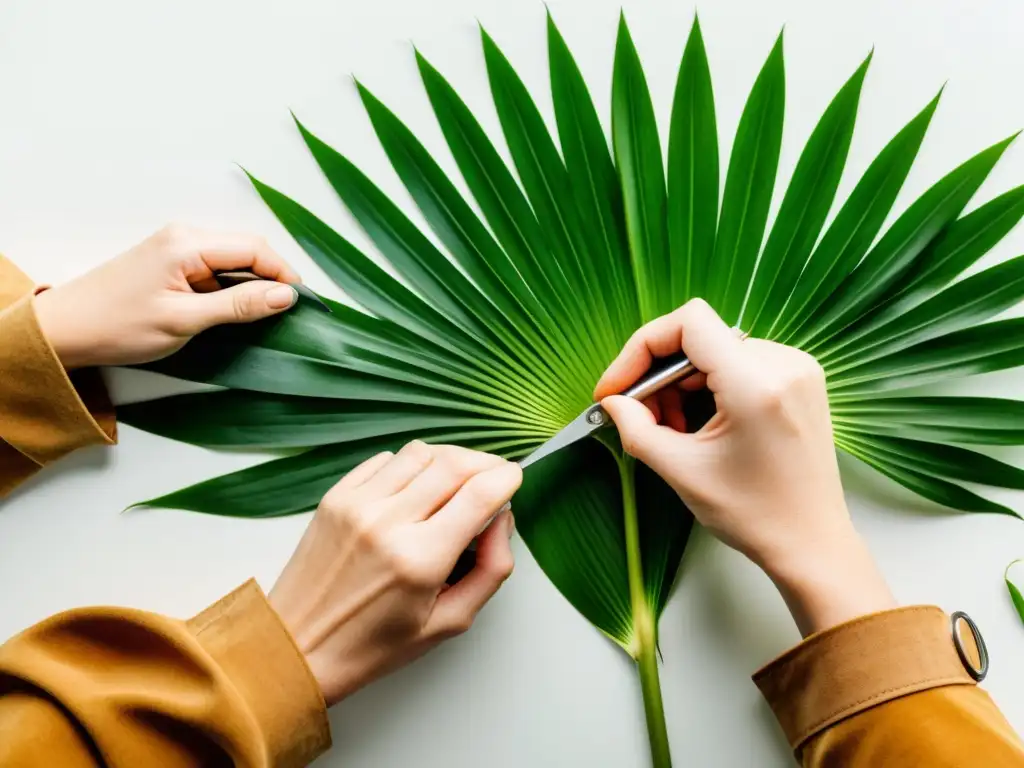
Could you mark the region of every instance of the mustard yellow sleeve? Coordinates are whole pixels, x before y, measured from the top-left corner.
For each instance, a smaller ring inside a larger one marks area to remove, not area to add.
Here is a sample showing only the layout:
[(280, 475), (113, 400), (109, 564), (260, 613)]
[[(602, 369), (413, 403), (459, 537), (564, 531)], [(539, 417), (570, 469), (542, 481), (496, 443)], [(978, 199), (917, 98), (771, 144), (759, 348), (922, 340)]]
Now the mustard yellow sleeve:
[(0, 498), (43, 466), (80, 447), (116, 442), (116, 423), (113, 409), (98, 371), (92, 370), (77, 371), (70, 375), (64, 369), (42, 332), (35, 314), (33, 300), (36, 290), (32, 282), (8, 260), (0, 255)]
[[(879, 766), (901, 766), (1013, 768), (1024, 766), (1024, 745), (988, 694), (969, 675), (954, 646), (950, 618), (937, 607), (917, 606), (868, 615), (812, 636), (756, 673), (753, 679), (772, 708), (800, 763), (806, 768), (875, 768)], [(968, 638), (966, 653), (976, 661), (977, 648)]]
[(320, 690), (294, 642), (256, 584), (251, 580), (188, 622), (134, 610), (105, 607), (75, 610), (53, 616), (0, 646), (0, 764), (8, 768), (47, 766), (106, 768), (234, 766), (238, 768), (303, 767), (330, 746), (329, 724)]

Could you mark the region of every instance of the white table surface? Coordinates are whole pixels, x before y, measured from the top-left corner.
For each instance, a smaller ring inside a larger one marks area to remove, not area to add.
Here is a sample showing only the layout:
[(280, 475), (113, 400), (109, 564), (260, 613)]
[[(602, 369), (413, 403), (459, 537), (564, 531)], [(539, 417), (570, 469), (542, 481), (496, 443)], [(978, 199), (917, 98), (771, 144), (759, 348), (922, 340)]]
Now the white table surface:
[[(474, 19), (486, 24), (549, 112), (543, 4), (502, 0), (246, 1), (98, 2), (8, 1), (0, 5), (0, 248), (42, 281), (58, 282), (102, 262), (171, 220), (260, 232), (298, 265), (314, 288), (338, 295), (264, 208), (232, 162), (240, 163), (309, 206), (360, 244), (365, 241), (324, 183), (290, 122), (289, 108), (404, 202), (347, 76), (353, 72), (405, 118), (436, 151), (443, 147), (412, 61), (411, 40), (447, 75), (490, 129), (495, 128)], [(318, 764), (350, 768), (441, 767), (643, 766), (648, 763), (638, 686), (631, 665), (559, 596), (517, 540), (518, 571), (467, 636), (346, 701), (331, 713), (336, 748)], [(906, 201), (966, 157), (1024, 125), (1022, 5), (936, 0), (823, 3), (818, 0), (713, 0), (699, 7), (712, 66), (719, 124), (728, 147), (744, 98), (782, 23), (786, 23), (787, 113), (781, 176), (787, 178), (814, 119), (873, 44), (876, 48), (841, 197), (884, 142), (949, 80), (925, 147), (900, 199)], [(268, 589), (306, 524), (306, 518), (246, 522), (167, 511), (119, 512), (134, 501), (252, 463), (256, 457), (213, 453), (125, 429), (118, 449), (85, 451), (40, 475), (0, 507), (0, 637), (67, 607), (101, 603), (136, 606), (181, 616), (195, 612), (251, 575)], [(743, 559), (699, 534), (684, 565), (684, 578), (661, 623), (666, 706), (676, 764), (703, 766), (789, 765), (790, 757), (776, 724), (748, 678), (752, 671), (798, 639), (783, 605), (766, 579)], [(988, 687), (1017, 729), (1024, 729), (1024, 633), (1001, 584), (1003, 566), (1024, 553), (1024, 524), (1009, 518), (949, 515), (931, 508), (851, 461), (844, 461), (850, 506), (901, 601), (969, 611), (985, 632), (994, 661)], [(694, 10), (691, 3), (625, 2), (665, 131), (676, 67)], [(611, 0), (551, 0), (550, 5), (606, 115), (618, 3)], [(1024, 181), (1024, 153), (1012, 148), (982, 192), (985, 198)], [(117, 373), (111, 379), (117, 400), (140, 399), (169, 388), (147, 376)], [(1020, 373), (979, 380), (972, 389), (1011, 395), (1020, 389)], [(998, 259), (1023, 252), (1020, 230), (997, 249)], [(1024, 511), (1020, 493), (995, 495)]]

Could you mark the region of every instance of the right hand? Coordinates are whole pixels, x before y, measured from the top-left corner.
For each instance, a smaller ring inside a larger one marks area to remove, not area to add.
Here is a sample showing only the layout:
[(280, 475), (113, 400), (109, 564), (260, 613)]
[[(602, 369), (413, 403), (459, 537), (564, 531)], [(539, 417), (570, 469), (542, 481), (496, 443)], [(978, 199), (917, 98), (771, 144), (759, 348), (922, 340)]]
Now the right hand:
[[(805, 635), (870, 611), (893, 607), (893, 598), (850, 520), (839, 478), (823, 371), (814, 358), (799, 350), (759, 339), (741, 340), (704, 301), (696, 298), (672, 313), (652, 321), (636, 332), (596, 385), (595, 395), (616, 423), (625, 450), (662, 476), (674, 488), (705, 528), (761, 566), (778, 585)], [(685, 387), (706, 386), (715, 395), (716, 415), (696, 433), (687, 433), (681, 403), (685, 390), (667, 388), (646, 404), (616, 395), (639, 378), (656, 359), (683, 350), (703, 375), (685, 382)]]
[[(510, 511), (498, 512), (519, 487), (522, 475), (519, 467), (498, 457), (453, 446), (433, 446), (414, 440), (395, 454), (384, 452), (356, 467), (329, 491), (269, 597), (308, 662), (328, 705), (334, 704), (366, 684), (415, 659), (443, 641), (467, 630), (480, 610), (512, 572), (513, 560), (509, 542), (513, 523)], [(449, 588), (445, 582), (460, 555), (478, 534), (475, 568)]]

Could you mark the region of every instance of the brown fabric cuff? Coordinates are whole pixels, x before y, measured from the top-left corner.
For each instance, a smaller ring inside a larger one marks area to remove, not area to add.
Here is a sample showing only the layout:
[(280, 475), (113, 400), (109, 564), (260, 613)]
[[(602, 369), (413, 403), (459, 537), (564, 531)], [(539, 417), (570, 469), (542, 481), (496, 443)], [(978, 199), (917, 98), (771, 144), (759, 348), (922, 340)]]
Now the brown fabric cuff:
[(4, 309), (25, 295), (32, 293), (34, 285), (31, 279), (17, 268), (13, 263), (2, 255), (0, 255), (0, 310)]
[(116, 423), (113, 407), (97, 370), (76, 371), (69, 376), (42, 332), (35, 313), (32, 295), (26, 295), (0, 313), (0, 400), (4, 405), (4, 414), (0, 424), (0, 439), (40, 466), (44, 466), (79, 448), (95, 444), (113, 444), (116, 440)]
[(293, 639), (255, 581), (250, 580), (186, 623), (200, 643), (231, 679), (253, 712), (266, 739), (270, 765), (282, 768), (305, 766), (331, 746), (331, 738), (325, 703), (318, 685)]
[(753, 680), (767, 700), (794, 750), (798, 750), (809, 738), (843, 719), (898, 697), (939, 686), (975, 684), (961, 662), (953, 643), (950, 619), (941, 609), (931, 606), (916, 606), (877, 613), (862, 617), (813, 635), (754, 674)]

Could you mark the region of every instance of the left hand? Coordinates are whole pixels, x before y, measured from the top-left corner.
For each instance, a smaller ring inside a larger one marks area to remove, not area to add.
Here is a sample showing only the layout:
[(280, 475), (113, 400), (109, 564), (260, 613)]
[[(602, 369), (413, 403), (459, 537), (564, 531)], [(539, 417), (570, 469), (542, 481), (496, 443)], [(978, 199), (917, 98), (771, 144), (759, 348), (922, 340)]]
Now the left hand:
[[(250, 322), (274, 315), (293, 306), (298, 294), (286, 283), (301, 282), (297, 273), (259, 236), (212, 232), (171, 225), (161, 230), (136, 247), (67, 284), (42, 292), (33, 300), (41, 328), (67, 370), (91, 366), (137, 364), (160, 359), (178, 350), (198, 333), (218, 324)], [(219, 290), (213, 273), (228, 270), (249, 270), (266, 279)]]
[[(297, 549), (268, 597), (303, 653), (328, 705), (334, 704), (370, 682), (415, 659), (443, 641), (467, 630), (478, 613), (512, 572), (513, 558), (509, 543), (513, 523), (510, 511), (499, 511), (521, 484), (521, 468), (500, 458), (454, 446), (430, 445), (414, 440), (395, 454), (384, 452), (364, 462), (338, 482), (323, 499)], [(475, 568), (449, 588), (445, 582), (464, 549), (478, 536)]]

